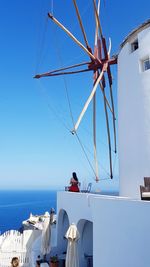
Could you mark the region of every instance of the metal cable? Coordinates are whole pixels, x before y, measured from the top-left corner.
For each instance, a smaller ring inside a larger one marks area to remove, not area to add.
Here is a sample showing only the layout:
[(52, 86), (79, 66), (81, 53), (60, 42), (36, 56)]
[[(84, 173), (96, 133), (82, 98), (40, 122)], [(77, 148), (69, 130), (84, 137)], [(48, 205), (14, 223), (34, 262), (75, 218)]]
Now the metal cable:
[(62, 119), (61, 117), (60, 119), (60, 115), (59, 117), (56, 111), (55, 111), (53, 107), (52, 107), (48, 101), (48, 98), (46, 93), (46, 89), (44, 85), (42, 84), (40, 80), (38, 80), (39, 87), (40, 87), (42, 92), (44, 96), (47, 101), (48, 109), (52, 111), (52, 112), (58, 120), (59, 120), (66, 130), (70, 132), (70, 127), (68, 126), (67, 125)]

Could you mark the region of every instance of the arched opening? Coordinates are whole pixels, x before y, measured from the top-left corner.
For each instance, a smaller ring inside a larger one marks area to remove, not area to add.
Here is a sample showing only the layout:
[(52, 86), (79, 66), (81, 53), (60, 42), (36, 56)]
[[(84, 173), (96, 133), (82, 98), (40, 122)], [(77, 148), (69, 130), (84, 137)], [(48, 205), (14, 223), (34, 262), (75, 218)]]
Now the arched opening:
[(57, 228), (58, 236), (57, 240), (58, 244), (58, 253), (61, 254), (65, 254), (67, 250), (67, 238), (66, 240), (65, 235), (69, 227), (69, 221), (68, 216), (65, 210), (60, 210), (58, 217), (58, 224)]
[(80, 266), (85, 267), (92, 267), (93, 265), (93, 223), (90, 221), (82, 219), (78, 222), (78, 226), (77, 226), (80, 233), (79, 248), (79, 254)]

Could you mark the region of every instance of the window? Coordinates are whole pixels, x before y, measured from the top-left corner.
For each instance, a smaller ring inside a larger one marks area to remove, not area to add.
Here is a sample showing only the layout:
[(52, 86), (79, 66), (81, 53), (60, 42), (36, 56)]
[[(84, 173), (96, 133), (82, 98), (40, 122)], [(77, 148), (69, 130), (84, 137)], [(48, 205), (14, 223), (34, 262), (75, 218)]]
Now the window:
[(131, 52), (133, 52), (138, 49), (138, 40), (136, 40), (132, 43), (131, 44)]
[(149, 69), (150, 69), (150, 59), (148, 58), (144, 60), (143, 61), (143, 71), (145, 71)]

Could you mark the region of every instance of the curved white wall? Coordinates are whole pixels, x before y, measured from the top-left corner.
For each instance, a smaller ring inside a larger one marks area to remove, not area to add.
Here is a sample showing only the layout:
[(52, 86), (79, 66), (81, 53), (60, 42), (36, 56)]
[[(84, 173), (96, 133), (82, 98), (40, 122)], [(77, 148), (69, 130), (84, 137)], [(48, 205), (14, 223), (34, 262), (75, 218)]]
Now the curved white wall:
[(57, 238), (58, 248), (59, 248), (58, 253), (61, 254), (62, 254), (67, 251), (67, 240), (68, 239), (64, 238), (69, 227), (69, 219), (67, 214), (65, 210), (61, 209), (60, 208), (58, 215), (57, 222), (58, 220), (57, 227), (58, 233), (60, 233), (62, 234), (58, 234)]
[[(120, 191), (120, 196), (127, 196), (135, 198), (140, 198), (139, 184), (143, 184), (143, 176), (150, 176), (150, 69), (146, 71), (143, 71), (142, 66), (142, 62), (145, 58), (150, 57), (150, 27), (140, 32), (139, 32), (137, 36), (134, 35), (124, 46), (120, 52), (118, 58), (118, 121), (119, 165)], [(138, 38), (139, 48), (131, 53), (131, 43)]]
[(80, 234), (80, 238), (78, 241), (79, 259), (80, 266), (85, 267), (90, 266), (94, 266), (92, 265), (93, 259), (93, 223), (87, 220), (83, 219), (82, 219), (78, 222), (77, 227)]

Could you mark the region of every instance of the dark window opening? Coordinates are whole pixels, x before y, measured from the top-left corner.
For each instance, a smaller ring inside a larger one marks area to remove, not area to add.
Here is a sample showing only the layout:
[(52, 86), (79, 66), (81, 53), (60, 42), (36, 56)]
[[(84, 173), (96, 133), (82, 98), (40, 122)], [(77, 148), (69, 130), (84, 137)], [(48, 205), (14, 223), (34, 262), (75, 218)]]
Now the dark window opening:
[(143, 71), (145, 71), (149, 69), (150, 69), (150, 59), (148, 58), (144, 60), (143, 63)]
[(138, 49), (138, 40), (135, 40), (131, 45), (131, 52), (133, 52)]

